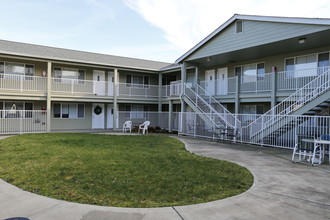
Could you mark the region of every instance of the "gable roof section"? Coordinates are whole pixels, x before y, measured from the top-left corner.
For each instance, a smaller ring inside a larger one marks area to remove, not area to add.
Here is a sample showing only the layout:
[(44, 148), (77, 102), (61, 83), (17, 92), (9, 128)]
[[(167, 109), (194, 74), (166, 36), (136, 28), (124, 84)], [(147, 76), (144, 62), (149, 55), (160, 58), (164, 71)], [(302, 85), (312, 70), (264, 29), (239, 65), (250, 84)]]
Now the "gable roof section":
[(85, 63), (97, 65), (102, 65), (114, 67), (129, 68), (142, 70), (157, 71), (165, 67), (170, 65), (170, 63), (160, 62), (140, 59), (117, 56), (96, 53), (73, 50), (31, 44), (0, 40), (0, 52), (1, 54), (22, 56), (45, 59), (60, 61), (76, 62), (81, 63)]
[(305, 18), (283, 17), (262, 16), (246, 15), (242, 15), (236, 14), (233, 16), (218, 28), (200, 42), (195, 46), (188, 51), (179, 58), (177, 59), (175, 63), (180, 63), (186, 59), (194, 53), (203, 46), (205, 46), (209, 41), (217, 36), (223, 31), (237, 20), (246, 20), (253, 21), (272, 22), (279, 23), (296, 24), (315, 25), (319, 25), (319, 26), (323, 25), (330, 26), (330, 19), (320, 18)]

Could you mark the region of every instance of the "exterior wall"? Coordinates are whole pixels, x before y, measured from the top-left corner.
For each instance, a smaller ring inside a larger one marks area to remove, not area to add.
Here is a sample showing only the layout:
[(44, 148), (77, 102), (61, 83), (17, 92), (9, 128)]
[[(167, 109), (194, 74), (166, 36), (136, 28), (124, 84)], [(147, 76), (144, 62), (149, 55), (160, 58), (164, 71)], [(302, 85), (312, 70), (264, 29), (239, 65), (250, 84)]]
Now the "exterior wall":
[(66, 118), (64, 119), (54, 118), (52, 114), (51, 117), (51, 129), (52, 131), (57, 130), (65, 130), (84, 129), (92, 129), (92, 103), (84, 103), (85, 105), (85, 117), (82, 119), (76, 118), (78, 119), (70, 119)]
[(316, 32), (329, 29), (329, 26), (316, 25), (296, 24), (281, 23), (269, 22), (255, 21), (243, 20), (243, 33), (237, 34), (236, 35), (235, 22), (224, 30), (218, 35), (212, 39), (206, 44), (190, 56), (187, 61), (195, 59), (238, 50), (245, 48), (256, 46), (291, 38)]
[(210, 67), (204, 68), (206, 67), (201, 67), (201, 69), (199, 79), (201, 81), (205, 80), (205, 72), (206, 70), (222, 68), (223, 67), (228, 67), (228, 77), (234, 77), (235, 75), (234, 70), (235, 72), (235, 67), (238, 66), (249, 64), (260, 63), (265, 63), (265, 71), (266, 73), (270, 73), (273, 66), (277, 67), (277, 71), (284, 71), (284, 63), (286, 58), (294, 57), (316, 53), (320, 53), (330, 51), (330, 45), (329, 47), (325, 47), (309, 50), (299, 51), (292, 53), (283, 54), (269, 57), (263, 57), (256, 59), (241, 62), (231, 63), (224, 65)]

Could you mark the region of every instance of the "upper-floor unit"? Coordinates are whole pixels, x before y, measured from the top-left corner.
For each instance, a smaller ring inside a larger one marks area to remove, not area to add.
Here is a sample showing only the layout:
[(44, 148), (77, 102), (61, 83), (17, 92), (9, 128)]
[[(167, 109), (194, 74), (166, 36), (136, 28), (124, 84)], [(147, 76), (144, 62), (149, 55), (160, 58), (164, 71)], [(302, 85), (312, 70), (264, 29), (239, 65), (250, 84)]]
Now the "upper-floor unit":
[[(234, 15), (216, 30), (179, 58), (176, 63), (182, 65), (181, 77), (183, 81), (191, 85), (198, 84), (219, 101), (225, 104), (233, 112), (242, 113), (245, 104), (261, 105), (263, 109), (257, 113), (265, 112), (320, 75), (329, 70), (330, 62), (330, 19), (276, 17), (262, 16)], [(191, 69), (196, 70), (191, 73)]]

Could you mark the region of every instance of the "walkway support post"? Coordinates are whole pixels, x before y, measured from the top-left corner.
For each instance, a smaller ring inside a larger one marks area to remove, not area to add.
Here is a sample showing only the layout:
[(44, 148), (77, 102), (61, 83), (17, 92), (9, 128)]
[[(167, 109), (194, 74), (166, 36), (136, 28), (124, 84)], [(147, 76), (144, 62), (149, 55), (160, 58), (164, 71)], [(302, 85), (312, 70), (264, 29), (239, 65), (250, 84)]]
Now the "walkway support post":
[(51, 130), (51, 89), (52, 91), (51, 86), (52, 82), (51, 80), (52, 68), (52, 64), (49, 60), (47, 63), (47, 102), (46, 107), (47, 111), (46, 116), (47, 114), (46, 121), (46, 132), (50, 132)]

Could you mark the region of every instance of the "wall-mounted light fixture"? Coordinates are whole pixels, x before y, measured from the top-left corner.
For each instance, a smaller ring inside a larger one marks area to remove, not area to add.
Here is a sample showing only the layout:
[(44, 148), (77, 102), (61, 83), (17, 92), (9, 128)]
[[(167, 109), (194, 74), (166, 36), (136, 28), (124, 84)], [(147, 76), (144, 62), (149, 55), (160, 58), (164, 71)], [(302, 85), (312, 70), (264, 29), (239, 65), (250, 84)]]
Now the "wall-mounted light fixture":
[(301, 38), (298, 40), (299, 44), (305, 44), (307, 40), (306, 38)]
[(208, 63), (209, 62), (212, 60), (211, 57), (209, 57), (206, 59)]

